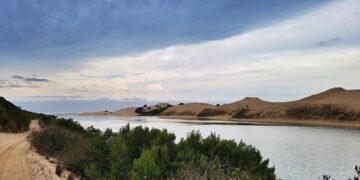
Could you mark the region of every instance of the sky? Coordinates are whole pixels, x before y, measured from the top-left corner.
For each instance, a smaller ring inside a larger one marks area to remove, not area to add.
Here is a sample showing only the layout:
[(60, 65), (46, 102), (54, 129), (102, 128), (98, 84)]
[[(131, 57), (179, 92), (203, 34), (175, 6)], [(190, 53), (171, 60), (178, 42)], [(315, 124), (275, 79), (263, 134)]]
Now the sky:
[(75, 106), (84, 106), (81, 111), (101, 109), (98, 104), (114, 104), (103, 107), (113, 109), (121, 105), (147, 102), (170, 101), (184, 102), (199, 101), (217, 103), (232, 102), (248, 96), (256, 96), (269, 101), (284, 101), (293, 100), (334, 87), (343, 87), (347, 89), (359, 89), (360, 75), (360, 0), (276, 0), (272, 1), (264, 0), (185, 0), (181, 1), (163, 0), (65, 0), (59, 1), (37, 0), (30, 1), (20, 0), (0, 0), (0, 95), (32, 110), (42, 111), (51, 104), (58, 104), (54, 109), (69, 106), (62, 111), (78, 111)]

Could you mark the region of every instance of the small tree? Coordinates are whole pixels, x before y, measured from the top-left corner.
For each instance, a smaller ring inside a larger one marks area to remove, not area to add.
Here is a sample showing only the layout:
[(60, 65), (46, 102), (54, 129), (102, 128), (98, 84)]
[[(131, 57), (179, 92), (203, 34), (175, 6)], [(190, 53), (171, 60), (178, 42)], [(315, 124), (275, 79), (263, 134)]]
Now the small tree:
[(131, 177), (132, 180), (151, 179), (158, 179), (160, 176), (160, 169), (155, 162), (155, 161), (150, 151), (149, 150), (145, 150), (141, 155), (139, 159), (134, 160), (133, 165), (133, 171)]

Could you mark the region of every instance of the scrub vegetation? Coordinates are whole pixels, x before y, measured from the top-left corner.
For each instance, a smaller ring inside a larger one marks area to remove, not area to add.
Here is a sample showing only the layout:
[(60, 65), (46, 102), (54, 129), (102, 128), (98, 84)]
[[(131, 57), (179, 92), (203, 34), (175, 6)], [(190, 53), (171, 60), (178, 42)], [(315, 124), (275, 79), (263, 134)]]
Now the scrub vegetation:
[(233, 140), (222, 140), (219, 136), (212, 134), (207, 137), (202, 137), (200, 133), (196, 131), (190, 132), (186, 137), (177, 142), (174, 134), (169, 132), (165, 129), (161, 130), (138, 126), (131, 129), (129, 125), (120, 128), (116, 133), (111, 130), (101, 131), (92, 127), (85, 129), (71, 119), (59, 119), (53, 116), (46, 116), (39, 121), (43, 130), (39, 132), (32, 132), (29, 138), (33, 146), (42, 154), (48, 156), (57, 158), (63, 167), (79, 175), (84, 179), (246, 179), (264, 179), (269, 180), (276, 179), (274, 172), (274, 167), (269, 167), (269, 160), (264, 160), (259, 151), (255, 148), (242, 142), (237, 143)]
[(30, 123), (32, 119), (34, 119), (38, 118), (42, 115), (23, 110), (19, 107), (16, 106), (2, 97), (0, 97), (0, 132), (12, 132), (14, 133), (27, 131), (29, 128)]

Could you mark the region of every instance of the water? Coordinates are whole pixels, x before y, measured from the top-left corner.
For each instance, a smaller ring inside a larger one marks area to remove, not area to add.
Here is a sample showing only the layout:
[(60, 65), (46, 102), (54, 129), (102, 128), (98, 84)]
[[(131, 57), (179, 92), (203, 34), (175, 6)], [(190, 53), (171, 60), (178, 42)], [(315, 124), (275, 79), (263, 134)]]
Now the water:
[(354, 168), (355, 164), (360, 165), (360, 130), (333, 128), (305, 127), (295, 126), (266, 126), (254, 125), (226, 124), (222, 121), (197, 121), (185, 120), (163, 119), (156, 117), (125, 117), (103, 116), (79, 116), (71, 115), (66, 117), (71, 117), (85, 127), (93, 126), (102, 130), (110, 128), (116, 131), (121, 127), (129, 123), (131, 127), (142, 125), (152, 128), (165, 128), (176, 134), (177, 138), (186, 137), (186, 134), (192, 130), (199, 130), (203, 136), (207, 136), (212, 132), (219, 134), (221, 138), (232, 139), (238, 141), (242, 140), (246, 143), (254, 146), (260, 150), (264, 158), (270, 159), (270, 164), (275, 165), (277, 177), (283, 179), (300, 180), (317, 179), (325, 173), (336, 179), (347, 179), (355, 174)]

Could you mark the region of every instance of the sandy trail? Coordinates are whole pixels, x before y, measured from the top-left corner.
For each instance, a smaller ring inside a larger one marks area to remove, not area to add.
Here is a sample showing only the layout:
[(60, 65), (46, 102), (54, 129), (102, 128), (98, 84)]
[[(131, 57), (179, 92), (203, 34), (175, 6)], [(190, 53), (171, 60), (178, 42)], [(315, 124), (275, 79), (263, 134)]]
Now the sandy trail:
[(29, 132), (22, 133), (18, 134), (8, 133), (0, 133), (0, 180), (27, 180), (50, 179), (66, 179), (64, 176), (69, 175), (66, 171), (62, 177), (57, 176), (55, 173), (55, 164), (51, 163), (44, 157), (35, 152), (33, 148), (31, 148), (29, 143), (27, 137), (31, 131), (38, 131), (40, 128), (38, 124), (37, 120), (33, 120), (31, 123)]
[[(19, 180), (28, 180), (33, 178), (30, 173), (30, 169), (27, 156), (30, 150), (30, 146), (26, 138), (30, 132), (25, 133), (16, 134), (10, 133), (0, 133), (0, 180), (6, 180), (10, 179)], [(30, 127), (31, 130), (39, 130), (39, 128), (37, 120), (32, 120)]]
[[(11, 140), (7, 140), (4, 142), (2, 141), (0, 148), (1, 149), (0, 156), (0, 179), (10, 179), (23, 180), (32, 179), (30, 173), (29, 167), (27, 162), (27, 158), (26, 156), (29, 150), (29, 144), (26, 139), (26, 135), (24, 134), (21, 134), (17, 135), (13, 135), (16, 137), (12, 137), (8, 138)], [(3, 140), (2, 137), (1, 140)]]

